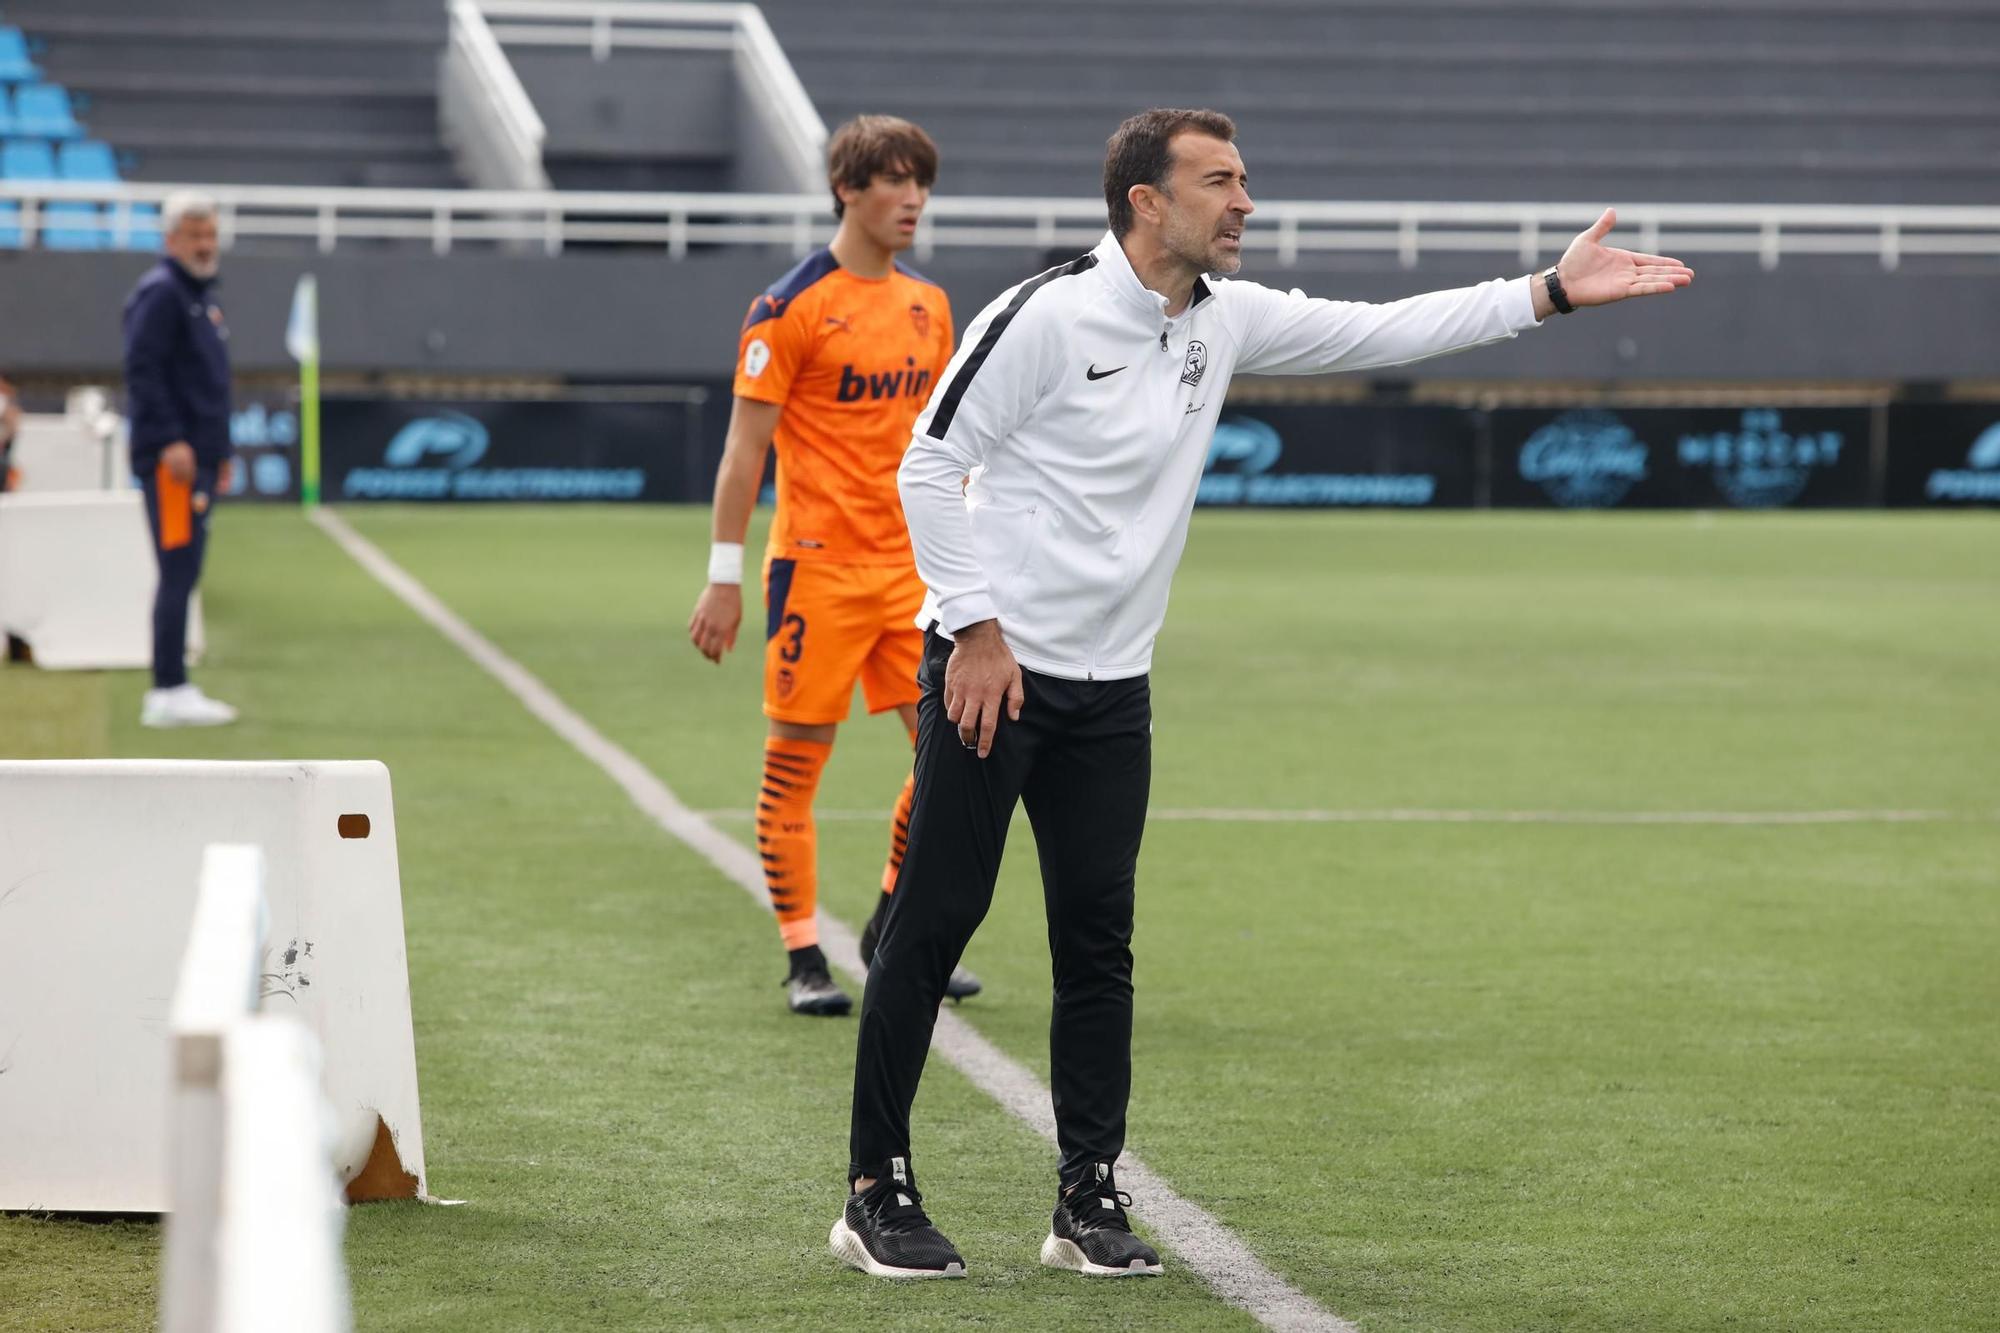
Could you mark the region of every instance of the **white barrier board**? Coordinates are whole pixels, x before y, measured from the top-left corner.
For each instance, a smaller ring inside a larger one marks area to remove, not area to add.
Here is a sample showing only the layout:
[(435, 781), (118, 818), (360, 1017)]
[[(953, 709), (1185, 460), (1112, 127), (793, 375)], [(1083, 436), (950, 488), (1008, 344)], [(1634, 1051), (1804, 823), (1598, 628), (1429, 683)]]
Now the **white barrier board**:
[(321, 1042), (340, 1175), (359, 1198), (425, 1193), (425, 1175), (392, 801), (387, 769), (375, 762), (0, 761), (0, 1062), (0, 1209), (159, 1213), (169, 1206), (170, 1002), (191, 924), (205, 843), (250, 843), (263, 847), (270, 921), (262, 1003), (265, 1012), (293, 1012)]
[(10, 467), (18, 474), (18, 491), (26, 493), (121, 489), (131, 486), (129, 455), (120, 435), (104, 441), (62, 415), (24, 415), (9, 454)]
[[(220, 1229), (227, 1140), (232, 1112), (224, 1103), (223, 1074), (229, 1029), (258, 1015), (268, 937), (268, 912), (263, 892), (263, 849), (253, 845), (209, 844), (205, 853), (188, 942), (183, 949), (171, 1011), (170, 1209), (161, 1249), (160, 1333), (206, 1333), (214, 1328), (218, 1279), (217, 1239)], [(317, 1099), (321, 1077), (315, 1060), (312, 1095)]]
[[(152, 604), (158, 578), (141, 492), (134, 490), (0, 494), (0, 629), (28, 641), (37, 665), (49, 669), (93, 669), (146, 668), (151, 664)], [(187, 643), (189, 661), (199, 660), (204, 638), (199, 592), (190, 607)]]
[[(289, 1333), (350, 1333), (352, 1318), (342, 1241), (346, 1218), (336, 1181), (329, 1171), (319, 1090), (322, 1063), (311, 1034), (279, 1014), (237, 1019), (225, 1036), (221, 1088), (228, 1126), (222, 1162), (213, 1323), (188, 1326), (190, 1333), (266, 1333), (280, 1326)], [(164, 1321), (165, 1333), (180, 1333)]]

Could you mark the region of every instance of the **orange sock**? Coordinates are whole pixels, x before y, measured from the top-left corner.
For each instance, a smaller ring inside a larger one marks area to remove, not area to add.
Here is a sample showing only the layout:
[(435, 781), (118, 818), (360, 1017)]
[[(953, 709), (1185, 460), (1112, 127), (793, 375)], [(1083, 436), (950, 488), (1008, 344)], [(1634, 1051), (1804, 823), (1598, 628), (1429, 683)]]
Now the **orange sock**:
[(890, 849), (882, 880), (882, 892), (886, 895), (894, 893), (898, 874), (907, 848), (910, 817), (914, 791), (914, 773), (912, 772), (903, 785), (892, 816)]
[(772, 737), (765, 741), (763, 782), (757, 805), (757, 843), (768, 889), (786, 949), (795, 950), (818, 944), (816, 905), (817, 898), (816, 839), (813, 805), (820, 777), (831, 751), (830, 744)]

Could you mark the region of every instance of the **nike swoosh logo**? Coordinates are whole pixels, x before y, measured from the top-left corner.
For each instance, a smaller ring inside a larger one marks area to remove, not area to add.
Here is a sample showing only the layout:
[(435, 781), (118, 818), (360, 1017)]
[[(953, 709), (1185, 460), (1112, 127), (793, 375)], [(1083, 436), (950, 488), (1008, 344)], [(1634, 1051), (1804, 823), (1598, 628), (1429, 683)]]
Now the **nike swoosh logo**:
[(1093, 363), (1087, 371), (1087, 380), (1096, 381), (1118, 373), (1128, 367), (1122, 366), (1099, 372)]

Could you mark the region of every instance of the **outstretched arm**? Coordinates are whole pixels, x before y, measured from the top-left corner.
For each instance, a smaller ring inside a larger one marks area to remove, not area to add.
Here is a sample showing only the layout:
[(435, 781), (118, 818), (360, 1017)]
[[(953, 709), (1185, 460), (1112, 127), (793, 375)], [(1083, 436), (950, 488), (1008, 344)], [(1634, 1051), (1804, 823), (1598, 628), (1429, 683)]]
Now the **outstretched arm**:
[[(1396, 366), (1509, 339), (1558, 312), (1543, 276), (1539, 273), (1522, 278), (1497, 279), (1472, 287), (1436, 291), (1383, 304), (1324, 300), (1247, 283), (1228, 284), (1232, 303), (1242, 310), (1243, 343), (1238, 372), (1275, 374), (1326, 373)], [(1617, 220), (1614, 211), (1609, 210), (1573, 241), (1559, 262), (1558, 274), (1572, 308), (1606, 304), (1631, 297), (1669, 292), (1692, 281), (1693, 271), (1678, 260), (1606, 247), (1601, 241)]]

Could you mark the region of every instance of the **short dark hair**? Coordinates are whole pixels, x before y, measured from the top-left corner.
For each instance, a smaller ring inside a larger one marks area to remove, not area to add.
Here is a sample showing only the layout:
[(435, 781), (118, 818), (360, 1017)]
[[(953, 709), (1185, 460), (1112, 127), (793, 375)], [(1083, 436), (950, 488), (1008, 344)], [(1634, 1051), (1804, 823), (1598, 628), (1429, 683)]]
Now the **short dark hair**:
[(1212, 110), (1154, 108), (1125, 120), (1108, 139), (1103, 178), (1110, 228), (1116, 238), (1124, 238), (1136, 221), (1128, 194), (1133, 185), (1163, 186), (1172, 168), (1171, 141), (1181, 133), (1197, 133), (1232, 142), (1237, 129), (1230, 117)]
[(939, 156), (935, 143), (923, 129), (908, 121), (888, 115), (859, 115), (840, 126), (828, 144), (828, 183), (834, 194), (834, 216), (844, 216), (844, 205), (838, 196), (838, 186), (864, 190), (877, 174), (907, 172), (928, 190), (936, 180)]

